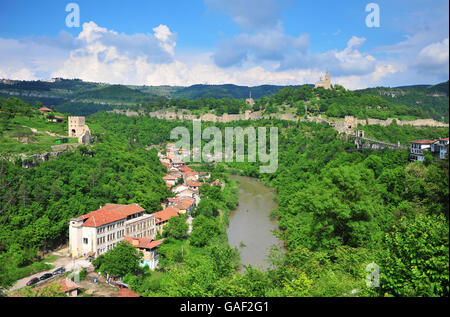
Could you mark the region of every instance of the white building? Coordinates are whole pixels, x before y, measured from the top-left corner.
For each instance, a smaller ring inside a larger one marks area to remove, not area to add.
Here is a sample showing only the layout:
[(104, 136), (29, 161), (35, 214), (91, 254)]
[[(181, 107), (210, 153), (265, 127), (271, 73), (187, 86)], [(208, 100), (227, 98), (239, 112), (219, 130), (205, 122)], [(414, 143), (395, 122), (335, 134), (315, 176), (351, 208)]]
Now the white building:
[(416, 141), (411, 141), (410, 144), (410, 160), (413, 161), (424, 161), (426, 152), (431, 150), (431, 146), (434, 141), (428, 140), (418, 140)]
[(440, 159), (445, 159), (446, 154), (448, 153), (449, 139), (450, 138), (446, 138), (444, 139), (440, 139), (431, 144), (431, 151), (437, 155), (438, 155)]
[(156, 228), (154, 215), (145, 214), (145, 209), (136, 204), (127, 205), (111, 204), (107, 204), (97, 210), (70, 220), (69, 235), (69, 249), (72, 257), (89, 256), (96, 257), (114, 248), (117, 243), (123, 240), (125, 236), (140, 237), (154, 239), (156, 236)]

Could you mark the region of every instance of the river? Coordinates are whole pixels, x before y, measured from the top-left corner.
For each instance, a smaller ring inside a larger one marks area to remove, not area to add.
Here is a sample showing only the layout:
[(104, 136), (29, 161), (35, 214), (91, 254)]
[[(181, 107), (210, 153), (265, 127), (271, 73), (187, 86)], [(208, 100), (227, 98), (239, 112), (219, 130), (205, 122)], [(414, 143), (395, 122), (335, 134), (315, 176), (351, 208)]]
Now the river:
[(230, 246), (239, 248), (241, 255), (241, 263), (245, 265), (249, 264), (256, 265), (262, 265), (265, 269), (270, 265), (265, 261), (269, 253), (269, 248), (274, 245), (282, 246), (282, 242), (276, 239), (271, 230), (277, 229), (277, 222), (269, 218), (270, 211), (278, 207), (274, 200), (274, 191), (255, 178), (233, 175), (232, 179), (239, 182), (239, 205), (236, 210), (230, 211), (229, 220), (229, 226), (227, 230), (228, 239)]

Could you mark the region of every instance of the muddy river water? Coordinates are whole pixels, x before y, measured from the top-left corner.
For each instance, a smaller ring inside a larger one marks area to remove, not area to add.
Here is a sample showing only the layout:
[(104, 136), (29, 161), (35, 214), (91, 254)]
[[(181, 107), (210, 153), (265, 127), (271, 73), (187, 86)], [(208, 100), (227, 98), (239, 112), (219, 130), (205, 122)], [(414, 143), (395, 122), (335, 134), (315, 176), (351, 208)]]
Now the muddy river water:
[(232, 175), (232, 179), (239, 182), (239, 205), (236, 210), (232, 211), (229, 216), (229, 226), (227, 230), (229, 244), (238, 248), (241, 255), (241, 263), (245, 265), (249, 264), (256, 265), (261, 265), (265, 268), (269, 266), (266, 260), (271, 246), (276, 245), (282, 246), (282, 242), (278, 241), (271, 231), (277, 229), (277, 223), (269, 217), (270, 211), (277, 208), (277, 204), (273, 200), (275, 194), (273, 190), (254, 178)]

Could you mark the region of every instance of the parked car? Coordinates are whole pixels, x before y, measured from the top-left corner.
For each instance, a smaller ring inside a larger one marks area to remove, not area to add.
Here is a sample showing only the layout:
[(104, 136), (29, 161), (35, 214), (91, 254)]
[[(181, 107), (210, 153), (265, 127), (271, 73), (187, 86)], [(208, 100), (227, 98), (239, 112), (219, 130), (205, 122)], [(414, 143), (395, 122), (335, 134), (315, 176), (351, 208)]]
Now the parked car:
[(25, 284), (27, 285), (28, 286), (38, 283), (36, 282), (39, 282), (39, 278), (35, 277), (36, 278), (33, 278)]
[(40, 281), (45, 280), (53, 276), (53, 274), (51, 273), (46, 273), (42, 275), (39, 279)]
[(57, 275), (65, 273), (65, 271), (66, 271), (64, 267), (62, 267), (64, 266), (60, 267), (55, 270), (54, 270), (52, 274), (55, 275)]

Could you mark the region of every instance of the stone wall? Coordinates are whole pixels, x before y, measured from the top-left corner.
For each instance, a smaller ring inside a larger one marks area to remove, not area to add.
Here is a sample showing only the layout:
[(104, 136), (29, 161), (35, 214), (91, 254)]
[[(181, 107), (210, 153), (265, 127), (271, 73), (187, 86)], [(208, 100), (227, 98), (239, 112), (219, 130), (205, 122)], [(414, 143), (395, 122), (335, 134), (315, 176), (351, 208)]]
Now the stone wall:
[[(388, 118), (387, 120), (373, 119), (364, 120), (356, 118), (352, 116), (346, 116), (343, 121), (329, 121), (323, 118), (319, 115), (318, 117), (308, 117), (305, 119), (300, 119), (294, 114), (290, 113), (266, 115), (262, 115), (262, 111), (251, 112), (247, 111), (242, 114), (230, 114), (224, 113), (221, 117), (211, 113), (204, 114), (199, 117), (203, 121), (228, 123), (234, 121), (244, 120), (277, 119), (289, 121), (308, 121), (320, 123), (321, 122), (326, 122), (333, 126), (340, 133), (347, 132), (349, 133), (359, 125), (357, 124), (366, 125), (366, 124), (373, 125), (378, 124), (382, 126), (389, 126), (395, 119), (399, 125), (425, 126), (438, 127), (449, 127), (449, 125), (445, 123), (439, 122), (433, 119), (419, 119), (411, 121), (402, 121), (398, 119)], [(197, 115), (189, 114), (187, 110), (182, 110), (181, 112), (165, 111), (157, 111), (148, 113), (150, 117), (168, 120), (190, 121), (194, 119), (198, 119)], [(115, 110), (108, 112), (123, 114), (129, 116), (135, 116), (142, 115), (142, 112)]]

